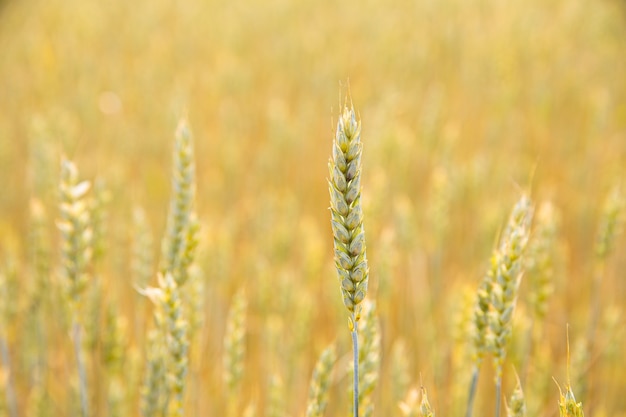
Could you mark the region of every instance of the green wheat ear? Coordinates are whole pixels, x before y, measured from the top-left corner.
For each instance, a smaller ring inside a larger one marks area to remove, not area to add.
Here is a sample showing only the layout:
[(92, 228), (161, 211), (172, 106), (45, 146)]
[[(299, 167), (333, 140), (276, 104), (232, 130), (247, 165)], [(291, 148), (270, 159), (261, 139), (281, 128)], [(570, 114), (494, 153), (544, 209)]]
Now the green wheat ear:
[(361, 203), (361, 156), (362, 152), (361, 135), (361, 123), (357, 119), (353, 106), (346, 105), (338, 120), (336, 133), (332, 147), (332, 155), (328, 164), (330, 179), (328, 180), (331, 206), (331, 222), (334, 239), (335, 264), (337, 271), (344, 304), (351, 314), (350, 323), (351, 331), (359, 320), (362, 302), (367, 292), (369, 271), (366, 254), (365, 235), (363, 225), (363, 213)]
[(334, 241), (334, 259), (344, 303), (349, 312), (349, 326), (352, 338), (353, 354), (353, 417), (359, 417), (359, 366), (358, 325), (363, 301), (367, 292), (369, 271), (366, 254), (365, 235), (363, 225), (363, 212), (361, 204), (361, 163), (362, 147), (360, 134), (362, 125), (357, 120), (352, 103), (349, 108), (346, 103), (337, 123), (337, 128), (332, 147), (332, 154), (328, 164), (331, 219)]
[(322, 417), (326, 408), (329, 387), (331, 382), (331, 375), (334, 364), (336, 360), (336, 355), (333, 344), (323, 351), (317, 363), (311, 380), (306, 413), (306, 417)]

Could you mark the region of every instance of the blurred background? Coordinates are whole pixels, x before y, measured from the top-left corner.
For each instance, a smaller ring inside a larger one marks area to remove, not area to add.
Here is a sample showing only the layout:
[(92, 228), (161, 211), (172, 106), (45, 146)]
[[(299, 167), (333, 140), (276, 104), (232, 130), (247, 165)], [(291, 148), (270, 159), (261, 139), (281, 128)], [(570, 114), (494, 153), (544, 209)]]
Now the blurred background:
[[(558, 391), (551, 378), (566, 383), (566, 324), (572, 346), (588, 334), (595, 243), (607, 194), (624, 176), (626, 149), (626, 4), (613, 0), (495, 0), (287, 1), (113, 1), (3, 0), (0, 7), (0, 259), (7, 278), (2, 327), (12, 362), (10, 379), (4, 371), (1, 385), (12, 385), (21, 415), (72, 415), (73, 362), (63, 322), (50, 301), (44, 350), (30, 333), (34, 277), (29, 241), (33, 229), (32, 198), (40, 202), (52, 288), (59, 263), (56, 190), (61, 155), (76, 161), (82, 176), (103, 189), (103, 253), (93, 268), (104, 298), (100, 306), (115, 306), (114, 323), (120, 330), (121, 363), (129, 376), (118, 382), (124, 394), (120, 415), (137, 415), (150, 307), (134, 290), (133, 245), (138, 233), (132, 211), (143, 207), (156, 268), (169, 200), (173, 136), (179, 117), (187, 116), (194, 135), (197, 170), (197, 210), (202, 226), (198, 264), (203, 275), (202, 324), (193, 342), (187, 401), (188, 415), (223, 415), (225, 408), (221, 375), (225, 321), (235, 293), (243, 287), (248, 299), (243, 389), (237, 401), (242, 411), (250, 404), (259, 416), (303, 415), (313, 365), (324, 347), (335, 341), (339, 354), (327, 416), (349, 413), (349, 334), (334, 268), (327, 184), (327, 166), (336, 120), (348, 90), (362, 122), (365, 225), (371, 274), (369, 299), (377, 301), (382, 333), (382, 357), (375, 416), (401, 415), (397, 405), (410, 385), (422, 380), (438, 415), (463, 415), (471, 363), (463, 320), (509, 212), (524, 190), (538, 203), (551, 200), (561, 217), (555, 248), (553, 287), (539, 345), (533, 351), (525, 395), (534, 415), (555, 416)], [(579, 399), (599, 416), (626, 416), (624, 342), (626, 295), (624, 237), (618, 237), (598, 289), (602, 307), (593, 350), (572, 373), (572, 380), (592, 381)], [(509, 396), (523, 360), (530, 313), (523, 294), (533, 291), (523, 282), (503, 391)], [(476, 405), (476, 416), (492, 411), (491, 364), (486, 360)], [(95, 415), (115, 415), (95, 388)], [(31, 411), (35, 401), (46, 401), (48, 411)], [(43, 358), (46, 365), (34, 376), (35, 363)]]

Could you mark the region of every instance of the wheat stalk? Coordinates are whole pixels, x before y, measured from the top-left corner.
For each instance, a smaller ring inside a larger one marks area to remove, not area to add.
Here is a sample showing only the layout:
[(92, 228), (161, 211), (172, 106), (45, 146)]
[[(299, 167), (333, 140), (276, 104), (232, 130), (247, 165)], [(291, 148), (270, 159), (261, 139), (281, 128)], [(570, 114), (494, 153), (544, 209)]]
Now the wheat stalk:
[(344, 304), (349, 312), (349, 327), (352, 334), (354, 375), (353, 382), (354, 395), (353, 400), (353, 416), (358, 417), (358, 387), (359, 383), (358, 368), (358, 323), (360, 316), (361, 304), (367, 292), (369, 270), (367, 262), (361, 198), (361, 157), (362, 151), (361, 136), (361, 125), (357, 118), (352, 104), (348, 108), (347, 99), (343, 111), (339, 118), (332, 148), (332, 155), (328, 164), (330, 177), (328, 181), (331, 207), (331, 225), (333, 229), (335, 262)]

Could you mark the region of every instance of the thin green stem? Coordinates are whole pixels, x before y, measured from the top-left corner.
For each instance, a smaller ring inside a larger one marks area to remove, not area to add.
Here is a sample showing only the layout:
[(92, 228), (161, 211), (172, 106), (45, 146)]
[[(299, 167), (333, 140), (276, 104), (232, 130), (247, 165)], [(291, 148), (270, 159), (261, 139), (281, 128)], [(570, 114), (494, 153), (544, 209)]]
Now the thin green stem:
[(472, 417), (473, 404), (475, 396), (477, 385), (479, 374), (479, 367), (475, 365), (473, 372), (472, 377), (470, 385), (467, 408), (466, 413), (466, 417)]
[(496, 402), (495, 417), (500, 417), (501, 399), (501, 390), (502, 380), (499, 376), (496, 380)]
[(353, 382), (353, 416), (358, 417), (359, 405), (359, 359), (358, 340), (358, 336), (356, 324), (352, 333), (353, 355), (353, 373), (354, 377)]

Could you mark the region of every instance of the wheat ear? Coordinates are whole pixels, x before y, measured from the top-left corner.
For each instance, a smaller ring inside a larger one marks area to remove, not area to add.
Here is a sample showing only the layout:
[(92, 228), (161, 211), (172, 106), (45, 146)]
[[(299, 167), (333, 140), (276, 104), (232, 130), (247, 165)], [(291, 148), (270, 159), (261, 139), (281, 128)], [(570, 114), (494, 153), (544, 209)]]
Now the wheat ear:
[(500, 246), (499, 253), (496, 280), (492, 289), (492, 304), (493, 310), (490, 316), (490, 326), (493, 336), (493, 350), (496, 385), (496, 417), (499, 417), (500, 409), (502, 374), (503, 363), (506, 355), (506, 346), (511, 334), (513, 313), (515, 309), (517, 295), (522, 273), (522, 255), (528, 241), (533, 213), (532, 201), (524, 194), (513, 209)]
[(224, 383), (227, 389), (229, 407), (233, 407), (228, 412), (231, 416), (236, 414), (235, 406), (240, 392), (244, 367), (245, 349), (246, 320), (247, 300), (244, 290), (240, 290), (234, 297), (232, 306), (228, 315), (224, 340), (223, 367), (223, 377)]
[(496, 417), (499, 417), (500, 407), (502, 367), (506, 352), (505, 348), (511, 333), (511, 320), (515, 305), (522, 269), (522, 254), (528, 241), (530, 224), (533, 212), (533, 207), (529, 196), (523, 195), (513, 208), (499, 244), (491, 258), (489, 267), (479, 287), (474, 315), (474, 332), (473, 341), (475, 350), (474, 357), (474, 368), (471, 381), (466, 416), (471, 417), (479, 373), (479, 369), (485, 354), (489, 351), (493, 352), (496, 375)]
[(164, 347), (162, 343), (161, 330), (161, 325), (157, 323), (156, 328), (151, 330), (147, 335), (146, 342), (148, 349), (146, 356), (147, 365), (146, 366), (146, 374), (141, 393), (141, 397), (140, 412), (143, 417), (156, 417), (163, 407), (164, 387), (163, 381), (165, 380)]
[(323, 351), (316, 365), (310, 385), (308, 401), (306, 413), (306, 417), (323, 417), (327, 404), (328, 390), (331, 380), (331, 374), (336, 358), (335, 347), (331, 345)]
[(420, 409), (420, 415), (423, 417), (435, 417), (435, 414), (428, 400), (427, 393), (426, 389), (422, 386), (421, 389), (421, 401), (419, 411)]
[(364, 308), (362, 332), (364, 342), (360, 344), (359, 351), (359, 369), (361, 373), (359, 392), (359, 408), (363, 417), (370, 417), (373, 413), (374, 407), (372, 397), (379, 378), (381, 349), (381, 338), (379, 321), (376, 315), (376, 308), (374, 303), (370, 302), (365, 302)]
[(85, 417), (89, 415), (86, 368), (82, 352), (82, 328), (79, 321), (82, 297), (88, 281), (87, 269), (92, 257), (92, 232), (86, 195), (90, 187), (89, 181), (79, 182), (77, 168), (70, 160), (62, 160), (59, 189), (60, 197), (60, 219), (57, 224), (62, 236), (62, 249), (63, 271), (73, 318), (73, 331), (74, 347), (78, 371), (81, 415)]
[(541, 335), (541, 328), (543, 320), (546, 316), (548, 307), (548, 301), (553, 292), (554, 263), (556, 242), (559, 225), (559, 214), (552, 202), (546, 201), (541, 204), (537, 212), (533, 235), (529, 240), (524, 262), (529, 284), (529, 304), (532, 310), (532, 319), (528, 331), (528, 335), (522, 365), (522, 380), (524, 381), (528, 373), (529, 362), (538, 339)]
[(353, 106), (347, 107), (347, 102), (339, 118), (332, 148), (332, 155), (328, 164), (330, 177), (328, 181), (331, 207), (331, 223), (334, 239), (335, 266), (337, 271), (344, 304), (349, 312), (349, 327), (352, 334), (353, 350), (354, 387), (353, 408), (354, 417), (358, 417), (358, 322), (360, 317), (361, 305), (367, 291), (369, 273), (366, 254), (365, 237), (363, 225), (363, 213), (361, 203), (361, 156), (362, 152), (361, 135), (361, 124), (357, 119)]
[(526, 413), (526, 407), (524, 399), (524, 395), (521, 387), (521, 383), (518, 376), (516, 386), (510, 398), (510, 402), (506, 404), (507, 417), (524, 417)]
[(613, 249), (616, 238), (622, 231), (626, 210), (626, 201), (619, 185), (615, 185), (607, 196), (604, 202), (594, 250), (596, 257), (595, 268), (592, 286), (591, 317), (587, 333), (587, 339), (589, 343), (589, 350), (593, 353), (593, 342), (595, 338), (595, 329), (597, 325), (600, 313), (600, 289), (604, 274), (608, 258)]
[(488, 342), (489, 320), (488, 316), (490, 309), (492, 288), (497, 272), (498, 253), (495, 251), (490, 260), (489, 267), (482, 279), (476, 295), (476, 300), (473, 315), (472, 341), (473, 345), (473, 368), (468, 397), (466, 413), (466, 417), (471, 417), (473, 409), (473, 403), (477, 388), (480, 369), (483, 360), (490, 347)]
[[(167, 224), (167, 232), (162, 244), (162, 272), (170, 271), (179, 286), (183, 284), (187, 277), (186, 271), (181, 274), (180, 272), (184, 262), (185, 252), (189, 251), (184, 247), (189, 243), (189, 233), (187, 229), (191, 221), (195, 194), (195, 172), (193, 138), (187, 123), (183, 118), (179, 123), (175, 136), (174, 149), (174, 167), (172, 175), (172, 186), (173, 192), (168, 213)], [(197, 230), (196, 225), (192, 226)]]
[(569, 333), (569, 329), (568, 327), (567, 336), (567, 378), (566, 391), (565, 396), (557, 382), (559, 390), (559, 400), (558, 404), (560, 417), (584, 417), (584, 413), (582, 407), (582, 402), (576, 402), (574, 394), (571, 387), (571, 383), (569, 374), (570, 364), (570, 354)]

